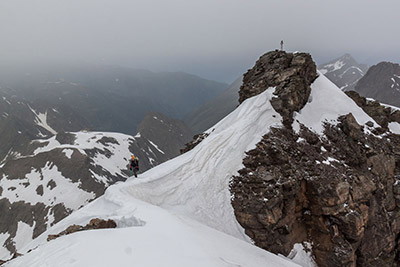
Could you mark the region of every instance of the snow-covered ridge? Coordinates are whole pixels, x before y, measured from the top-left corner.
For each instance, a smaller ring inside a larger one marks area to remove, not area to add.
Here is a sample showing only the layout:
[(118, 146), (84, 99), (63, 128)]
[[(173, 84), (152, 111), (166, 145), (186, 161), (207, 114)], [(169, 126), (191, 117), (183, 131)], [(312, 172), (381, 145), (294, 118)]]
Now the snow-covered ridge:
[[(45, 260), (50, 265), (57, 262), (58, 266), (66, 266), (73, 258), (75, 266), (93, 265), (100, 266), (108, 266), (112, 265), (127, 266), (186, 266), (263, 266), (267, 263), (271, 266), (296, 266), (286, 259), (281, 258), (260, 249), (242, 240), (248, 240), (235, 219), (230, 201), (229, 180), (242, 166), (241, 162), (245, 151), (252, 149), (271, 126), (280, 127), (281, 116), (273, 110), (269, 102), (274, 89), (270, 89), (262, 94), (245, 101), (241, 106), (210, 130), (210, 135), (194, 149), (178, 157), (156, 167), (141, 175), (139, 179), (133, 179), (111, 186), (103, 196), (68, 217), (27, 246), (23, 252), (40, 244), (44, 244), (29, 254), (13, 261), (7, 266), (21, 266), (29, 260), (31, 266), (41, 266)], [(110, 218), (117, 222), (118, 228), (113, 230), (90, 231), (63, 237), (45, 244), (47, 235), (61, 231), (71, 224), (84, 224), (93, 217)], [(99, 246), (108, 248), (105, 257), (99, 257)], [(151, 255), (157, 250), (157, 258)]]
[(294, 121), (293, 127), (297, 132), (300, 128), (299, 122), (311, 129), (320, 134), (323, 134), (323, 123), (326, 122), (336, 124), (339, 116), (349, 114), (347, 113), (352, 113), (355, 118), (360, 125), (363, 125), (369, 121), (373, 122), (375, 127), (379, 125), (359, 107), (356, 105), (354, 101), (350, 98), (320, 72), (319, 71), (319, 76), (311, 86), (311, 93), (309, 99), (309, 101), (302, 110), (294, 115)]
[[(139, 179), (133, 179), (109, 187), (104, 195), (71, 215), (50, 229), (23, 249), (22, 254), (32, 248), (39, 247), (26, 255), (11, 262), (7, 266), (23, 266), (28, 263), (32, 266), (52, 265), (65, 266), (69, 265), (80, 266), (94, 265), (99, 266), (132, 266), (132, 264), (139, 266), (182, 266), (295, 266), (292, 262), (264, 251), (250, 244), (241, 227), (237, 222), (230, 202), (229, 181), (243, 166), (242, 161), (245, 152), (253, 148), (272, 127), (281, 127), (281, 117), (272, 107), (269, 101), (273, 96), (274, 89), (270, 88), (261, 94), (246, 100), (234, 111), (221, 121), (207, 131), (210, 135), (191, 151), (158, 166), (140, 175)], [(294, 129), (298, 128), (300, 122), (321, 135), (323, 122), (335, 122), (338, 117), (351, 112), (361, 125), (369, 121), (376, 123), (339, 89), (320, 73), (319, 78), (313, 83), (309, 101), (303, 109), (295, 115)], [(119, 228), (72, 234), (47, 243), (46, 239), (48, 234), (56, 234), (72, 224), (84, 225), (94, 217), (114, 219)], [(336, 159), (331, 158), (324, 164), (328, 164)], [(158, 257), (153, 257), (156, 250)]]

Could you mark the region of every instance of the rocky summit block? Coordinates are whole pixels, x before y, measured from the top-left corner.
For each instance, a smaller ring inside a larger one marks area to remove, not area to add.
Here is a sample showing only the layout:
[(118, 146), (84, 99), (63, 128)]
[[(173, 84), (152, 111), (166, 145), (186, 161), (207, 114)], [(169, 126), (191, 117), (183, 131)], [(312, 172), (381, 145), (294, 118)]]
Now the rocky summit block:
[(240, 89), (239, 94), (239, 102), (241, 103), (246, 99), (259, 94), (271, 87), (275, 87), (275, 93), (276, 97), (270, 101), (275, 110), (282, 115), (284, 125), (290, 127), (293, 120), (292, 116), (294, 111), (298, 111), (306, 104), (311, 90), (310, 85), (317, 77), (316, 66), (309, 53), (288, 53), (276, 50), (267, 53), (260, 57), (253, 68), (246, 73), (243, 78), (243, 84)]
[(300, 130), (295, 132), (292, 128), (293, 112), (301, 110), (309, 98), (312, 83), (317, 76), (314, 64), (310, 55), (303, 53), (289, 54), (282, 51), (274, 51), (263, 55), (252, 69), (245, 74), (240, 93), (240, 102), (262, 92), (270, 87), (275, 87), (275, 97), (271, 101), (272, 107), (282, 115), (284, 127), (271, 129), (253, 149), (246, 152), (247, 156), (243, 160), (244, 167), (231, 179), (230, 188), (232, 196), (232, 204), (236, 218), (256, 245), (272, 252), (288, 255), (295, 244), (306, 242), (311, 244), (313, 257), (318, 266), (400, 266), (400, 136), (388, 131), (389, 122), (398, 122), (399, 113), (393, 109), (382, 106), (377, 102), (367, 100), (354, 92), (348, 92), (349, 96), (371, 117), (381, 126), (374, 129), (372, 121), (360, 126), (352, 113), (341, 116), (335, 121), (326, 121), (323, 126), (323, 133), (318, 134), (300, 123)]

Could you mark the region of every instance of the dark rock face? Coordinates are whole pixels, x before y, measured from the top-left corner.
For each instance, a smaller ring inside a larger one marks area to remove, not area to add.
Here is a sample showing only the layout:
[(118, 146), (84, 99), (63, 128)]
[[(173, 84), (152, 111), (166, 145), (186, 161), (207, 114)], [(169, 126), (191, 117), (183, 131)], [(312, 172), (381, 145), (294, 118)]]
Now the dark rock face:
[[(244, 167), (231, 181), (232, 203), (237, 220), (244, 228), (247, 235), (254, 240), (256, 245), (269, 251), (288, 255), (295, 243), (309, 242), (312, 246), (312, 252), (318, 266), (395, 266), (399, 265), (400, 215), (400, 136), (387, 131), (388, 122), (397, 121), (399, 115), (376, 102), (369, 101), (352, 92), (348, 93), (360, 107), (382, 126), (374, 130), (372, 122), (365, 124), (369, 131), (365, 131), (364, 126), (359, 125), (351, 113), (338, 118), (339, 124), (324, 123), (324, 134), (319, 135), (301, 124), (299, 133), (294, 132), (291, 126), (293, 111), (299, 110), (303, 107), (309, 96), (309, 83), (316, 77), (306, 71), (307, 66), (299, 72), (306, 76), (301, 83), (299, 77), (289, 75), (287, 79), (279, 79), (286, 76), (288, 71), (286, 67), (293, 61), (285, 52), (271, 52), (263, 56), (245, 76), (241, 94), (241, 100), (261, 92), (271, 86), (276, 86), (276, 99), (271, 100), (272, 107), (283, 116), (283, 124), (287, 127), (271, 129), (256, 146), (253, 150), (246, 152), (247, 156), (243, 161)], [(367, 132), (373, 132), (384, 135), (376, 136)]]
[(388, 62), (383, 62), (371, 67), (368, 71), (363, 78), (360, 79), (355, 87), (355, 91), (357, 91), (361, 96), (372, 98), (386, 104), (394, 105), (395, 106), (400, 107), (400, 65)]
[(147, 114), (143, 121), (141, 123), (138, 128), (138, 133), (129, 150), (140, 159), (140, 170), (141, 172), (149, 169), (179, 155), (180, 151), (191, 138), (193, 135), (191, 130), (187, 127), (185, 123), (179, 120), (171, 119), (160, 113), (151, 112)]
[(325, 131), (326, 137), (321, 138), (303, 126), (299, 134), (287, 129), (274, 129), (263, 138), (256, 148), (248, 152), (244, 162), (245, 168), (239, 171), (240, 175), (233, 178), (231, 188), (234, 197), (232, 203), (237, 219), (257, 245), (270, 251), (287, 255), (295, 243), (309, 240), (313, 245), (313, 253), (318, 266), (393, 266), (397, 259), (397, 244), (400, 231), (400, 189), (400, 158), (399, 147), (395, 147), (400, 141), (400, 137), (396, 135), (389, 135), (384, 139), (364, 135), (361, 126), (357, 124), (353, 116), (350, 114), (341, 118), (341, 122), (338, 126), (326, 125)]
[(388, 126), (388, 123), (392, 122), (396, 122), (400, 123), (400, 110), (393, 110), (392, 108), (383, 106), (377, 101), (372, 101), (368, 100), (364, 97), (360, 96), (357, 92), (353, 91), (349, 91), (345, 93), (354, 100), (354, 102), (360, 107), (370, 116), (382, 127), (387, 130)]
[(293, 120), (292, 116), (294, 111), (298, 111), (306, 104), (311, 90), (310, 85), (317, 78), (316, 66), (309, 54), (303, 53), (290, 54), (283, 51), (273, 51), (262, 55), (253, 68), (248, 71), (244, 76), (242, 85), (239, 92), (239, 103), (243, 102), (247, 98), (257, 95), (261, 93), (270, 87), (276, 87), (275, 92), (276, 98), (271, 99), (271, 103), (275, 110), (282, 115), (285, 126), (290, 126)]
[(185, 153), (191, 150), (203, 141), (209, 134), (205, 133), (201, 133), (203, 134), (198, 134), (194, 136), (192, 141), (187, 143), (184, 148), (180, 150), (181, 154)]

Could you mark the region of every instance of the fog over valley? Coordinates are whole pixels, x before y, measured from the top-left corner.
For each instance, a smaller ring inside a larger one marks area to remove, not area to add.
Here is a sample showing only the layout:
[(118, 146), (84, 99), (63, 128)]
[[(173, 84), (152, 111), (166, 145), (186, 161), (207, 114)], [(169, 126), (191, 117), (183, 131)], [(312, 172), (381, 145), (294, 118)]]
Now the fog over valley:
[(0, 4), (0, 32), (2, 39), (0, 46), (0, 63), (22, 65), (29, 63), (38, 66), (45, 63), (86, 62), (102, 65), (119, 65), (155, 71), (182, 71), (195, 74), (205, 78), (231, 83), (239, 76), (243, 74), (262, 53), (279, 48), (279, 41), (284, 39), (286, 51), (308, 51), (320, 65), (347, 52), (353, 55), (359, 62), (371, 65), (383, 60), (399, 62), (400, 37), (398, 33), (400, 2), (395, 0), (372, 1), (374, 0), (334, 1), (306, 0), (291, 1), (253, 0), (249, 1), (237, 0), (207, 0), (199, 1), (167, 0), (134, 1), (120, 0), (111, 1), (105, 0), (39, 0), (2, 0)]

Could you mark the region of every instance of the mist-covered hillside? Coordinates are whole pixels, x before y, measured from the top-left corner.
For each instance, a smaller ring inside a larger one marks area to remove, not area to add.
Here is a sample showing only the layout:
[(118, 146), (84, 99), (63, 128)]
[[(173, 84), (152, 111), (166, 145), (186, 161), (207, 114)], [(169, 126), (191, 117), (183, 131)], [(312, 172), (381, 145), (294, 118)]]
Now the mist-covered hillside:
[(43, 103), (56, 109), (67, 107), (73, 112), (78, 114), (86, 120), (90, 129), (102, 131), (115, 131), (130, 134), (136, 134), (137, 127), (148, 112), (160, 112), (171, 118), (182, 119), (191, 112), (216, 96), (226, 88), (227, 84), (207, 80), (193, 75), (180, 72), (171, 73), (167, 72), (158, 73), (116, 66), (102, 66), (86, 64), (50, 64), (42, 66), (28, 65), (15, 67), (0, 65), (0, 91), (28, 100), (43, 106)]
[(242, 83), (242, 76), (235, 80), (232, 84), (219, 95), (210, 101), (206, 103), (197, 109), (187, 116), (184, 120), (194, 133), (201, 133), (209, 128), (231, 112), (238, 106), (239, 92), (240, 87)]

